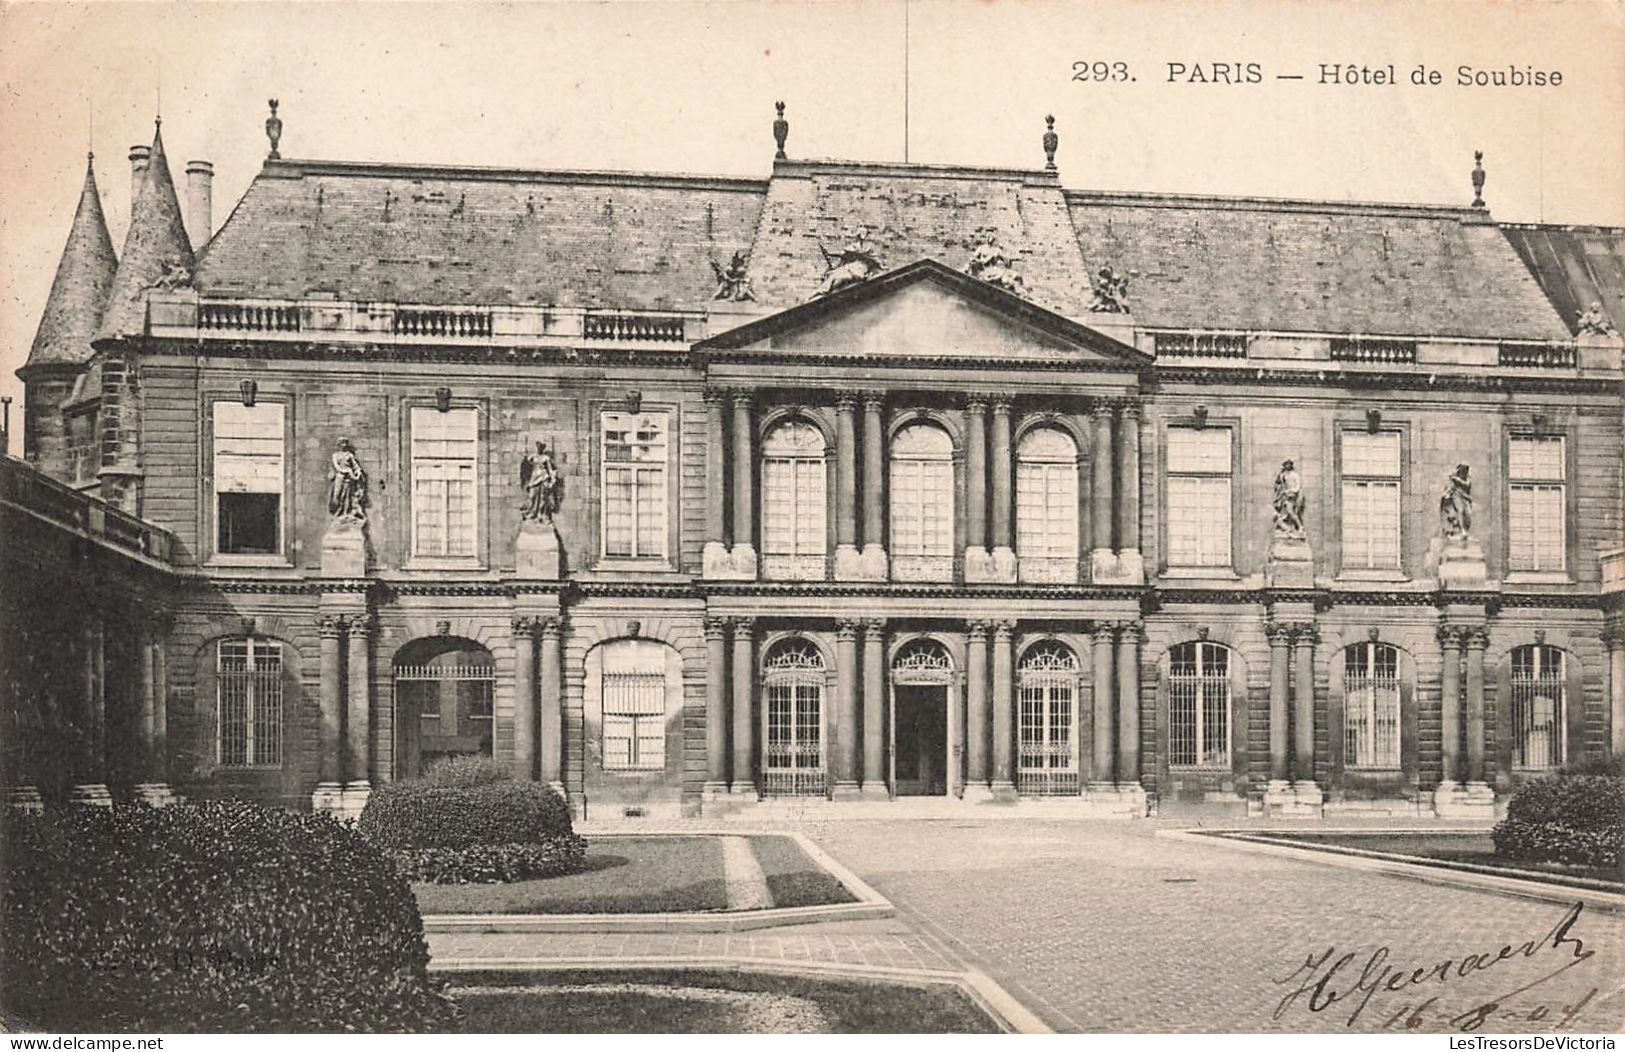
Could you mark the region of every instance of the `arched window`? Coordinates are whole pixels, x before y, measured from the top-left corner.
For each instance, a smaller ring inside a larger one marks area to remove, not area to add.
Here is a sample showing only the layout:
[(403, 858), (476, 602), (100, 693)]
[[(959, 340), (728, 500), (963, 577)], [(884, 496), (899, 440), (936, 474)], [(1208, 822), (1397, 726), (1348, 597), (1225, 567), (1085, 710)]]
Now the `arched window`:
[(906, 684), (946, 684), (952, 682), (953, 668), (951, 659), (941, 644), (930, 638), (917, 638), (906, 643), (897, 650), (892, 663), (892, 674), (894, 682)]
[(1539, 769), (1558, 767), (1564, 762), (1564, 734), (1566, 707), (1566, 655), (1559, 648), (1543, 645), (1526, 645), (1515, 648), (1511, 653), (1510, 698), (1513, 765), (1520, 768)]
[(394, 658), (396, 776), (403, 779), (417, 777), (436, 764), (462, 755), (493, 755), (495, 665), (491, 652), (475, 641), (447, 635), (419, 638), (403, 646)]
[(1206, 642), (1190, 642), (1174, 646), (1170, 652), (1169, 681), (1169, 761), (1171, 765), (1224, 767), (1230, 764), (1231, 693), (1230, 688), (1230, 651), (1221, 644)]
[(218, 763), (223, 766), (244, 767), (274, 767), (282, 764), (283, 693), (282, 688), (282, 647), (280, 643), (259, 637), (221, 639), (217, 645), (217, 695)]
[(1071, 649), (1056, 641), (1042, 641), (1027, 649), (1019, 665), (1018, 758), (1017, 785), (1019, 793), (1034, 795), (1076, 794), (1079, 787), (1074, 745), (1075, 705), (1079, 662)]
[(1345, 764), (1349, 767), (1398, 768), (1401, 764), (1401, 698), (1398, 677), (1398, 650), (1391, 645), (1374, 642), (1352, 644), (1344, 649), (1345, 741)]
[(824, 577), (827, 540), (826, 516), (825, 443), (819, 430), (803, 420), (788, 420), (774, 427), (764, 439), (762, 450), (762, 485), (763, 489), (762, 534), (765, 575), (793, 579), (818, 579)]
[(1016, 475), (1017, 549), (1021, 578), (1028, 580), (1052, 580), (1075, 579), (1078, 554), (1078, 474), (1076, 445), (1068, 434), (1053, 427), (1041, 427), (1028, 432), (1019, 443)]
[(951, 439), (941, 428), (927, 424), (916, 424), (901, 429), (892, 441), (890, 469), (891, 553), (900, 576), (937, 579), (952, 576), (954, 494)]
[(826, 671), (824, 661), (815, 646), (803, 639), (789, 639), (776, 644), (764, 663), (763, 684), (767, 714), (767, 739), (764, 763), (763, 793), (768, 796), (823, 795), (825, 791), (822, 746), (822, 711)]

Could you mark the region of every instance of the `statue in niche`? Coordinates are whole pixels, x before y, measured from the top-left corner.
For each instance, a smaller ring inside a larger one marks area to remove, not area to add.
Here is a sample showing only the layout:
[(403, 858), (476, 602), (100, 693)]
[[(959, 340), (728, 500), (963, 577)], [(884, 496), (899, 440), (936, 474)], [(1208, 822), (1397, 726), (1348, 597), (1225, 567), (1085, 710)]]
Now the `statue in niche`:
[(562, 502), (563, 479), (545, 442), (537, 441), (534, 454), (528, 453), (522, 458), (520, 466), (520, 483), (525, 495), (525, 500), (521, 510), (521, 521), (551, 523)]
[(1110, 266), (1103, 266), (1091, 280), (1091, 299), (1089, 311), (1101, 313), (1129, 313), (1128, 292), (1128, 281), (1126, 277), (1119, 277)]
[(362, 523), (366, 521), (367, 489), (367, 475), (348, 439), (340, 439), (337, 450), (332, 454), (328, 502), (329, 511), (336, 521)]
[(825, 277), (811, 298), (818, 298), (845, 287), (866, 280), (884, 269), (880, 261), (868, 248), (861, 233), (855, 240), (837, 254), (832, 254), (819, 243), (826, 267)]
[(1302, 539), (1305, 535), (1305, 521), (1306, 501), (1303, 491), (1301, 477), (1292, 459), (1286, 459), (1282, 464), (1274, 483), (1273, 507), (1274, 511), (1274, 535), (1285, 538)]
[(1446, 490), (1440, 500), (1441, 530), (1447, 539), (1466, 539), (1470, 532), (1472, 520), (1472, 499), (1469, 475), (1470, 470), (1468, 464), (1458, 464), (1448, 481)]
[(718, 283), (712, 300), (727, 300), (735, 302), (755, 301), (747, 271), (747, 258), (744, 250), (734, 252), (728, 266), (724, 268), (711, 259), (711, 265)]
[(977, 244), (966, 267), (967, 274), (1015, 294), (1025, 294), (1024, 285), (1022, 277), (1014, 271), (1013, 260), (997, 245), (993, 236), (987, 233)]
[(1617, 334), (1617, 330), (1609, 317), (1603, 312), (1600, 302), (1595, 302), (1578, 316), (1576, 323), (1577, 335), (1613, 336)]

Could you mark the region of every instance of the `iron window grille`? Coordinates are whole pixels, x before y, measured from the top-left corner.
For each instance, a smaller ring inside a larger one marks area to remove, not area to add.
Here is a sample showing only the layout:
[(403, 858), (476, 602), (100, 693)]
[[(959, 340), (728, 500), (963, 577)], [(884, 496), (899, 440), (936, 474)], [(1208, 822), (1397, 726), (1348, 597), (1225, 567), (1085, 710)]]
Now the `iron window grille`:
[(1344, 649), (1344, 702), (1345, 765), (1354, 768), (1398, 768), (1401, 764), (1401, 695), (1398, 677), (1398, 650), (1389, 644), (1368, 642), (1350, 645)]
[(1174, 646), (1170, 652), (1169, 691), (1169, 763), (1174, 766), (1224, 768), (1230, 765), (1230, 737), (1231, 703), (1229, 650), (1220, 644), (1207, 642), (1190, 642)]
[(1564, 762), (1564, 732), (1567, 700), (1566, 655), (1556, 647), (1541, 645), (1525, 645), (1512, 650), (1510, 678), (1513, 762), (1516, 767), (1527, 769), (1546, 769), (1558, 767)]
[(220, 641), (217, 651), (217, 680), (218, 764), (230, 767), (278, 767), (282, 761), (282, 651), (279, 643), (251, 637)]
[(892, 662), (892, 677), (894, 682), (912, 685), (949, 685), (953, 679), (953, 668), (950, 658), (940, 643), (934, 640), (922, 638), (909, 641), (899, 648)]
[(823, 796), (826, 790), (822, 742), (822, 711), (826, 673), (824, 661), (815, 647), (805, 640), (788, 640), (775, 647), (765, 663), (763, 681), (767, 718), (767, 738), (763, 768), (763, 796)]
[(1046, 641), (1034, 644), (1023, 657), (1018, 672), (1019, 693), (1017, 791), (1024, 795), (1076, 795), (1080, 788), (1074, 737), (1079, 666), (1073, 650), (1058, 642)]
[(666, 764), (666, 682), (664, 650), (660, 645), (626, 641), (605, 651), (602, 675), (602, 712), (603, 767), (607, 771), (662, 771)]

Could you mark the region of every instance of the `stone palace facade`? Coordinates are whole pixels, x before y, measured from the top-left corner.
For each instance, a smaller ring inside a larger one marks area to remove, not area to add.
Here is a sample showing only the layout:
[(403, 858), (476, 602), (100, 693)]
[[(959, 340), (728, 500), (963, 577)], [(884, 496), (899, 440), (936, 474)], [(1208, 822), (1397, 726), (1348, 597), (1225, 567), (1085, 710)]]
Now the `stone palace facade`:
[(354, 812), (371, 787), (463, 753), (492, 755), (519, 776), (558, 784), (594, 815), (714, 812), (789, 798), (810, 806), (922, 796), (1127, 815), (1189, 807), (1302, 816), (1349, 810), (1487, 817), (1518, 779), (1625, 753), (1621, 320), (1625, 315), (1625, 230), (1497, 224), (1484, 204), (1482, 167), (1467, 207), (1092, 192), (1062, 187), (1053, 128), (1040, 139), (1047, 164), (1025, 170), (790, 159), (781, 106), (768, 178), (441, 167), (284, 159), (274, 107), (265, 165), (212, 238), (210, 164), (188, 163), (184, 206), (159, 137), (132, 151), (133, 223), (121, 252), (109, 240), (92, 171), (26, 366), (25, 462), (5, 462), (7, 781), (13, 801), (233, 795)]

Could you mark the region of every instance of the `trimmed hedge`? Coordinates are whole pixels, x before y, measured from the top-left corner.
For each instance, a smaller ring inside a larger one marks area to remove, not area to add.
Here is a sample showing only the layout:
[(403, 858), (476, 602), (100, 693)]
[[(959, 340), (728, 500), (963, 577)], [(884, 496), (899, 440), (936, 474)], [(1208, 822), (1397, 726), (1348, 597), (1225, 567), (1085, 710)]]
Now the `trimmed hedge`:
[(363, 836), (383, 848), (462, 848), (474, 845), (537, 844), (572, 835), (571, 811), (565, 799), (555, 790), (540, 783), (509, 780), (468, 786), (441, 787), (426, 781), (391, 782), (373, 788), (357, 827)]
[(447, 884), (511, 882), (560, 875), (578, 868), (585, 857), (586, 840), (578, 835), (568, 834), (539, 843), (479, 844), (458, 848), (399, 848), (385, 849), (401, 876), (409, 881)]
[(1508, 804), (1506, 819), (1491, 830), (1498, 855), (1509, 858), (1611, 868), (1618, 867), (1625, 848), (1625, 777), (1617, 774), (1562, 774), (1519, 785)]
[(428, 953), (416, 900), (385, 854), (328, 815), (271, 810), (248, 802), (225, 800), (155, 809), (139, 806), (73, 808), (13, 818), (6, 839), (9, 873), (3, 908), (7, 947), (0, 987), (6, 1008), (46, 1029), (82, 1032), (419, 1031), (442, 1028), (456, 1017), (456, 1008), (427, 978)]

